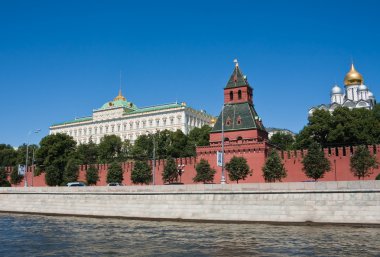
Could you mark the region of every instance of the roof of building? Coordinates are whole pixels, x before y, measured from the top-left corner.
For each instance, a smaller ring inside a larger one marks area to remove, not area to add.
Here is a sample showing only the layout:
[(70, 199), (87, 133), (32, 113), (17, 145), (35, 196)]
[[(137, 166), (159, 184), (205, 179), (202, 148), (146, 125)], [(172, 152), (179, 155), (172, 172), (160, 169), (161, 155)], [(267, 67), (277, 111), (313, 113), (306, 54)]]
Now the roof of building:
[(241, 71), (237, 62), (236, 63), (235, 68), (226, 86), (226, 88), (232, 88), (244, 86), (249, 86), (249, 84), (246, 78)]
[(87, 121), (91, 121), (92, 119), (92, 117), (82, 117), (80, 118), (75, 118), (74, 120), (58, 123), (52, 125), (52, 126), (56, 126), (69, 124), (82, 122)]
[(180, 103), (174, 102), (176, 103), (171, 103), (159, 105), (151, 106), (142, 108), (138, 108), (132, 112), (126, 113), (123, 115), (128, 115), (132, 114), (148, 112), (162, 110), (175, 108), (187, 106), (186, 105), (185, 103)]
[(222, 129), (222, 114), (223, 112), (224, 126), (224, 130), (225, 132), (229, 131), (242, 130), (255, 129), (266, 130), (262, 124), (260, 119), (255, 110), (253, 106), (247, 102), (243, 102), (245, 103), (229, 104), (224, 106), (224, 110), (222, 112), (219, 116), (211, 132), (220, 132)]

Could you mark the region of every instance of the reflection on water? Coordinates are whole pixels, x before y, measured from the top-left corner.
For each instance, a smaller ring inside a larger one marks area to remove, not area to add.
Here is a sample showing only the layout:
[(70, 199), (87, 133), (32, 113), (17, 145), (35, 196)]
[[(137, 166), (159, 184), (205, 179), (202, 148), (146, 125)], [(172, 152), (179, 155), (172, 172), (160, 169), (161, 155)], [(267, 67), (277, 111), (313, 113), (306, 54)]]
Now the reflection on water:
[(0, 256), (380, 256), (380, 228), (337, 226), (292, 226), (257, 224), (226, 224), (146, 221), (141, 221), (118, 219), (107, 219), (21, 215), (5, 214), (0, 214)]

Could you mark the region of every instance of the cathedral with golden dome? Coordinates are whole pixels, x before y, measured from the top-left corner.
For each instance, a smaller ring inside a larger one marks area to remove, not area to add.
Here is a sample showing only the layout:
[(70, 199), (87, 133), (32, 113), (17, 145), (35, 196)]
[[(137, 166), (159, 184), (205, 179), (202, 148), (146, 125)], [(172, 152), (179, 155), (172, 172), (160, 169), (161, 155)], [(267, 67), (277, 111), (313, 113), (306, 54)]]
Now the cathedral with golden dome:
[(314, 111), (318, 109), (333, 112), (335, 108), (340, 106), (344, 107), (348, 107), (349, 109), (360, 108), (372, 109), (376, 103), (374, 95), (364, 83), (363, 77), (355, 68), (353, 63), (350, 70), (346, 75), (344, 79), (344, 83), (345, 87), (344, 92), (338, 85), (334, 85), (331, 90), (330, 99), (331, 100), (330, 104), (322, 104), (318, 106), (312, 107), (309, 111), (309, 116), (311, 116)]

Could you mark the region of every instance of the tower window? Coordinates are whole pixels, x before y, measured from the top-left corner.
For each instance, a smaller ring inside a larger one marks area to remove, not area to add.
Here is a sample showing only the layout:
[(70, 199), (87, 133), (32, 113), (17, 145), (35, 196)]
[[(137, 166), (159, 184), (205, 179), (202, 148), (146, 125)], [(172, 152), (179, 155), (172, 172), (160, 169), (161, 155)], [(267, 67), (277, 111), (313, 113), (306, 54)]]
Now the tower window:
[(233, 100), (233, 91), (230, 91), (230, 100)]
[(241, 117), (239, 115), (237, 118), (237, 124), (240, 125), (241, 123)]
[(240, 100), (242, 98), (242, 94), (241, 90), (238, 90), (238, 99)]

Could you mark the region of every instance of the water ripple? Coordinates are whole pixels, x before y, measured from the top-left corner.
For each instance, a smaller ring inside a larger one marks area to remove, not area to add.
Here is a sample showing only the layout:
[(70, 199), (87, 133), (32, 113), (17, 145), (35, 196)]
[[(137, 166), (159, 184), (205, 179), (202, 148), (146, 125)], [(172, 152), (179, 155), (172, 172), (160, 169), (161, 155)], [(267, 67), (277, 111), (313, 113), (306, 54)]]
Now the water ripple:
[(288, 256), (380, 256), (380, 247), (378, 243), (380, 236), (380, 229), (376, 227), (324, 226), (292, 226), (257, 224), (227, 224), (145, 221), (141, 221), (118, 219), (106, 219), (28, 215), (22, 215), (0, 214), (0, 256), (125, 256)]

